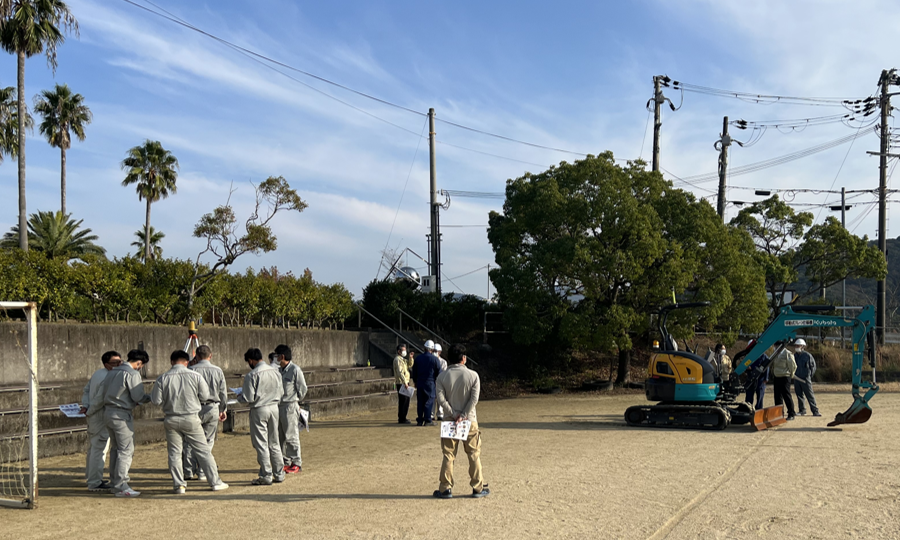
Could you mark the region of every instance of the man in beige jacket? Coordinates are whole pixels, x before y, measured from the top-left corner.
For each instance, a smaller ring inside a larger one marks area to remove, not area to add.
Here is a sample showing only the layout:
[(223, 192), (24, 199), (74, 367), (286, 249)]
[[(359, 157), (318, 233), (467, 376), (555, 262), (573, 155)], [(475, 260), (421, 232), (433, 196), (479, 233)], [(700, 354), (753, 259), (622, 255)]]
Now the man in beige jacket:
[[(472, 497), (479, 498), (489, 495), (488, 485), (484, 481), (480, 459), (481, 445), (481, 434), (477, 425), (476, 406), (480, 393), (480, 379), (478, 374), (466, 367), (465, 347), (460, 344), (455, 344), (449, 349), (448, 368), (436, 378), (436, 399), (439, 410), (451, 411), (455, 422), (468, 420), (472, 423), (467, 438), (462, 444), (468, 457), (470, 482), (473, 491)], [(434, 492), (435, 497), (445, 499), (452, 498), (453, 474), (453, 464), (461, 441), (442, 437), (441, 442), (443, 457), (439, 481), (439, 489)]]
[[(771, 366), (772, 374), (774, 378), (775, 404), (780, 405), (784, 404), (787, 411), (787, 420), (794, 420), (795, 414), (793, 400), (791, 396), (791, 389), (794, 375), (797, 368), (793, 352), (784, 347), (781, 351), (774, 359)], [(780, 345), (784, 345), (782, 342), (776, 343), (776, 348)]]

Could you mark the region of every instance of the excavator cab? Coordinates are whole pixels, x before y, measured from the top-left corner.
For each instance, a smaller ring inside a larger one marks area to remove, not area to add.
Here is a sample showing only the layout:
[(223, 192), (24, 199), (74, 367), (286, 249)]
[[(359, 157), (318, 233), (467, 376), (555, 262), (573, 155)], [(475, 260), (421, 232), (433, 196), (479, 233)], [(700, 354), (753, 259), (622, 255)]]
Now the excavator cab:
[(645, 395), (649, 401), (677, 402), (714, 401), (719, 392), (719, 385), (713, 366), (704, 358), (690, 351), (679, 351), (675, 339), (667, 331), (666, 323), (669, 313), (675, 310), (705, 307), (710, 306), (707, 302), (673, 304), (659, 309), (659, 330), (662, 344), (651, 357), (648, 369), (648, 378), (645, 382)]

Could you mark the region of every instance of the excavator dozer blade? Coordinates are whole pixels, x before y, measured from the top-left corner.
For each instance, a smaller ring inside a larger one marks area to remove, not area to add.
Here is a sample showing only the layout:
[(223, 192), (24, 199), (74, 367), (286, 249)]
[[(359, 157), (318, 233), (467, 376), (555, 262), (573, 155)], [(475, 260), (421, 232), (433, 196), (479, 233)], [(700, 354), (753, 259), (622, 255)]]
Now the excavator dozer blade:
[(863, 398), (857, 396), (848, 410), (843, 413), (838, 413), (833, 421), (826, 425), (831, 427), (843, 424), (859, 424), (867, 422), (870, 418), (872, 414), (872, 410)]
[(755, 411), (752, 423), (752, 425), (756, 431), (759, 431), (780, 425), (786, 423), (783, 410), (783, 405), (776, 405), (771, 407), (761, 409)]

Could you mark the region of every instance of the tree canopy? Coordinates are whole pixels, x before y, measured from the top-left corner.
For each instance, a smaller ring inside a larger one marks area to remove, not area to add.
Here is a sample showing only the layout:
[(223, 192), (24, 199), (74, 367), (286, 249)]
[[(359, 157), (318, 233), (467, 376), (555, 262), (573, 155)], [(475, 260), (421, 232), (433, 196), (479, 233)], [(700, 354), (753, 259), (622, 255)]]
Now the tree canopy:
[[(90, 228), (81, 228), (82, 220), (75, 221), (70, 214), (64, 214), (60, 211), (54, 212), (39, 211), (28, 218), (28, 241), (30, 249), (43, 253), (50, 258), (66, 261), (74, 259), (80, 259), (84, 260), (86, 256), (105, 256), (105, 249), (94, 243), (98, 238)], [(19, 231), (17, 226), (13, 226), (10, 232), (6, 233), (0, 241), (0, 247), (10, 249), (18, 246)]]
[(887, 273), (887, 265), (883, 254), (874, 246), (870, 246), (867, 237), (858, 237), (849, 232), (834, 217), (828, 217), (823, 223), (812, 226), (813, 214), (809, 212), (797, 212), (776, 195), (742, 209), (731, 224), (749, 233), (756, 247), (755, 257), (765, 272), (766, 290), (769, 296), (769, 305), (774, 313), (783, 304), (787, 291), (798, 285), (801, 270), (807, 279), (800, 290), (794, 290), (794, 300), (799, 300), (846, 278), (882, 279)]
[(488, 237), (498, 266), (490, 275), (504, 309), (506, 325), (518, 343), (582, 349), (617, 350), (620, 354), (619, 382), (627, 377), (628, 352), (633, 348), (633, 338), (647, 329), (651, 310), (672, 302), (673, 295), (694, 300), (708, 300), (713, 304), (701, 312), (705, 326), (759, 331), (766, 317), (761, 275), (749, 250), (752, 246), (747, 233), (724, 226), (709, 203), (696, 200), (691, 193), (674, 188), (660, 174), (647, 171), (640, 161), (618, 166), (609, 152), (508, 181), (503, 213), (490, 212)]

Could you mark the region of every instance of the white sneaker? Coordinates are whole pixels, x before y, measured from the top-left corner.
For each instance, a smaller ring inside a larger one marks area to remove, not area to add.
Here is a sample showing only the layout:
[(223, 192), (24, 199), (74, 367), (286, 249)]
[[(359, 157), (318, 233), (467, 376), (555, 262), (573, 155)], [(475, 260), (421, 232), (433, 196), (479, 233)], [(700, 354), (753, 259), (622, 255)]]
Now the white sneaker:
[(201, 472), (198, 476), (197, 479), (200, 481), (207, 481), (207, 478), (205, 474)]
[(229, 484), (220, 481), (218, 484), (211, 486), (211, 490), (214, 491), (220, 491), (225, 490), (229, 488)]
[(118, 492), (114, 495), (117, 497), (124, 498), (132, 498), (140, 496), (141, 493), (130, 488), (123, 491)]
[(186, 490), (184, 486), (178, 486), (173, 489), (173, 493), (176, 494), (185, 494)]

